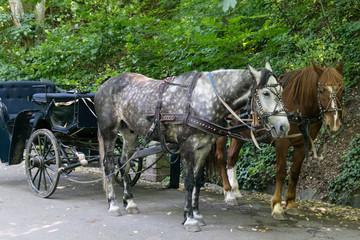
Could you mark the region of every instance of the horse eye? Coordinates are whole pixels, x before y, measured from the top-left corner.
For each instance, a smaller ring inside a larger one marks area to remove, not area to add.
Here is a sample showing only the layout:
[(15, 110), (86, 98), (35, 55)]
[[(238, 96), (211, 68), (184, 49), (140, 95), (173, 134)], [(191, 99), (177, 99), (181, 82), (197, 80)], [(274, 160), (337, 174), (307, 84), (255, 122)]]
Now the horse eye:
[(263, 95), (267, 97), (271, 96), (269, 95), (271, 94), (267, 91), (263, 92)]
[(321, 91), (320, 89), (319, 92), (322, 96), (323, 92), (322, 89)]

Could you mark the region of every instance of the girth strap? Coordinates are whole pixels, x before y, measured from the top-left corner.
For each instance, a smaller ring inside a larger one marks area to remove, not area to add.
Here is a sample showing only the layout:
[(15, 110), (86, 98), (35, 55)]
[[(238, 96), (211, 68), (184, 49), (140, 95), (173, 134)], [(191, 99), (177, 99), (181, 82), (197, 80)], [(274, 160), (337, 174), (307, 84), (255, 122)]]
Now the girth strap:
[(187, 97), (187, 102), (186, 102), (184, 118), (183, 117), (182, 126), (184, 132), (186, 125), (189, 114), (190, 114), (191, 102), (192, 93), (195, 86), (198, 78), (199, 78), (201, 74), (198, 71), (193, 78), (191, 82), (189, 87), (189, 91)]

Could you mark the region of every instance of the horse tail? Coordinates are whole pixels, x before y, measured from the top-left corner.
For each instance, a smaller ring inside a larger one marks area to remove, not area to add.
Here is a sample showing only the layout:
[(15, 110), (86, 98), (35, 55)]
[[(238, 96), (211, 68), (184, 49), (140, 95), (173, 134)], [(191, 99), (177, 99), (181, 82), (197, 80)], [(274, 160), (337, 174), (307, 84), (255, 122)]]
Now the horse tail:
[(208, 181), (213, 182), (218, 180), (219, 179), (221, 175), (219, 170), (217, 158), (216, 153), (216, 144), (215, 142), (212, 146), (204, 166), (205, 168), (206, 177), (206, 181)]
[(106, 176), (104, 167), (105, 153), (104, 140), (102, 134), (100, 130), (100, 128), (98, 128), (98, 138), (99, 154), (99, 158), (100, 166), (102, 170), (103, 176), (103, 187), (106, 192), (106, 196), (108, 195), (107, 188), (108, 190)]

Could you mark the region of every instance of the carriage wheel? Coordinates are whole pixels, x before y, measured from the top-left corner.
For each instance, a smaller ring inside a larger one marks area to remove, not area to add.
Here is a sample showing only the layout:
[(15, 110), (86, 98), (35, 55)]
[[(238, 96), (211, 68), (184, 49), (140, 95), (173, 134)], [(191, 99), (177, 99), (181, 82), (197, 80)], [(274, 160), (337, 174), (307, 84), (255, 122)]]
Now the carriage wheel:
[(52, 132), (47, 129), (39, 129), (34, 132), (29, 139), (27, 145), (26, 149), (25, 162), (25, 168), (29, 183), (30, 187), (35, 195), (45, 198), (53, 194), (56, 189), (59, 179), (60, 175), (58, 171), (61, 163), (60, 158), (59, 148), (57, 140)]

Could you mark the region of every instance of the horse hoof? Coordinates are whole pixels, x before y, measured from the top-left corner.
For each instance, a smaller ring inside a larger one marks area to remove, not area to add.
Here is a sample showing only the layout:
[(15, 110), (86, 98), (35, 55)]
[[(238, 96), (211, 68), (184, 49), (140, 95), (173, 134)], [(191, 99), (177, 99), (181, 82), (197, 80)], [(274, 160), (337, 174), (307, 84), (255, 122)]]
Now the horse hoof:
[(111, 207), (108, 212), (109, 212), (109, 215), (112, 216), (121, 216), (121, 212), (119, 207), (115, 206), (117, 207)]
[(293, 215), (291, 216), (296, 216), (300, 215), (300, 212), (298, 208), (288, 208), (286, 209), (285, 210), (286, 214)]
[(204, 220), (203, 215), (199, 213), (194, 213), (194, 217), (196, 221), (197, 221), (199, 226), (206, 226), (206, 224)]
[(200, 227), (199, 226), (198, 221), (194, 219), (187, 219), (185, 223), (184, 224), (185, 230), (189, 232), (197, 232), (201, 231)]
[(138, 214), (140, 212), (135, 203), (132, 199), (128, 199), (130, 200), (126, 201), (127, 204), (126, 209), (127, 213), (130, 214)]
[(140, 213), (139, 209), (136, 207), (127, 207), (126, 210), (128, 214), (136, 214)]
[(282, 213), (273, 213), (272, 216), (275, 220), (283, 221), (287, 219), (286, 218), (284, 214)]
[(227, 205), (231, 206), (235, 206), (239, 205), (238, 201), (236, 200), (238, 199), (228, 199), (225, 201)]

